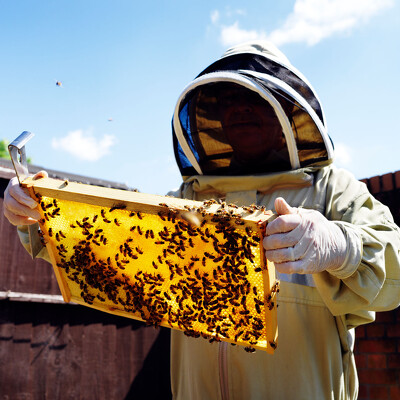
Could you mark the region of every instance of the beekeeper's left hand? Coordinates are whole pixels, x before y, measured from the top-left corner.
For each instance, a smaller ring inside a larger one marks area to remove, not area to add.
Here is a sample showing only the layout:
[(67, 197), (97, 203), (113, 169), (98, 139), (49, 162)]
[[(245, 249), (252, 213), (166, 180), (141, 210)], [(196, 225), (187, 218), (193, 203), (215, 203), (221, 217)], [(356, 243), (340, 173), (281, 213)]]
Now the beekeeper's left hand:
[(342, 266), (346, 258), (347, 250), (347, 240), (342, 230), (333, 222), (328, 220), (319, 211), (291, 207), (283, 198), (276, 198), (275, 203), (275, 209), (278, 217), (267, 225), (265, 237), (263, 243), (265, 250), (266, 258), (273, 262), (277, 270), (282, 273), (290, 273), (311, 274), (328, 270), (332, 271)]

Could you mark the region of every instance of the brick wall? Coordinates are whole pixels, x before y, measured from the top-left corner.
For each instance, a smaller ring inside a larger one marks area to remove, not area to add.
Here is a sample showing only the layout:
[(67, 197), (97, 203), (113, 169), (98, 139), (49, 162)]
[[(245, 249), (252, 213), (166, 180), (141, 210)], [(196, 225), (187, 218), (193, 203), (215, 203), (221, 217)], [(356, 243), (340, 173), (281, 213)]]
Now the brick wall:
[[(360, 384), (360, 391), (358, 400), (370, 400), (374, 399), (395, 400), (400, 399), (400, 308), (388, 312), (376, 313), (376, 322), (356, 328), (356, 339), (355, 354)], [(400, 225), (400, 171), (363, 180), (375, 197), (390, 208), (397, 224)]]

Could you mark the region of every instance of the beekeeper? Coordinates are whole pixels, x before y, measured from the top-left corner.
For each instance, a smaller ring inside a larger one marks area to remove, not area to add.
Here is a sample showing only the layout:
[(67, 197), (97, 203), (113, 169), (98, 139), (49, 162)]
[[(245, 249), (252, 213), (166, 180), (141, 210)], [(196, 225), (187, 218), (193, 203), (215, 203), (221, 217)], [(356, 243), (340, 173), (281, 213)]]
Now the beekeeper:
[[(278, 302), (279, 341), (275, 353), (270, 355), (263, 352), (247, 353), (242, 347), (191, 338), (178, 331), (172, 330), (171, 349), (171, 380), (174, 400), (201, 399), (357, 399), (358, 383), (353, 352), (356, 327), (373, 321), (376, 312), (396, 308), (400, 301), (400, 233), (387, 207), (375, 200), (364, 184), (358, 181), (348, 172), (333, 166), (333, 145), (327, 133), (325, 118), (320, 101), (309, 83), (278, 49), (266, 42), (253, 42), (231, 48), (184, 89), (178, 100), (173, 117), (173, 138), (175, 154), (183, 179), (180, 189), (172, 195), (200, 201), (213, 198), (240, 205), (257, 204), (276, 211), (279, 216), (267, 226), (264, 244), (267, 258), (275, 263), (280, 283)], [(25, 225), (37, 220), (36, 205), (13, 180), (5, 191), (4, 212), (12, 224)], [(22, 241), (26, 243), (24, 228), (20, 228)]]
[(258, 204), (277, 211), (280, 216), (267, 226), (264, 242), (267, 258), (275, 263), (281, 288), (278, 299), (279, 345), (273, 356), (259, 351), (249, 354), (224, 342), (210, 345), (206, 341), (189, 338), (177, 331), (172, 331), (172, 390), (177, 399), (357, 399), (358, 384), (353, 353), (355, 335), (354, 328), (374, 320), (375, 311), (391, 310), (400, 303), (400, 235), (388, 208), (374, 199), (365, 186), (346, 171), (333, 166), (333, 145), (327, 133), (325, 118), (320, 101), (306, 78), (296, 70), (281, 52), (269, 43), (253, 42), (231, 48), (184, 89), (176, 105), (173, 121), (175, 156), (184, 180), (176, 196), (198, 200), (214, 197), (240, 205)]

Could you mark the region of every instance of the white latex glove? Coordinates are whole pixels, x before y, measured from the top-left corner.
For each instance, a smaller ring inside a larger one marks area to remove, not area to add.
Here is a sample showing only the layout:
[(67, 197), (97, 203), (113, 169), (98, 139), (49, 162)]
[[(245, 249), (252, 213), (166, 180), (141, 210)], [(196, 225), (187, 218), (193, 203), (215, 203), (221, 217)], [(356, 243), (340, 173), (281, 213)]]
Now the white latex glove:
[(319, 211), (291, 207), (283, 198), (276, 198), (275, 203), (275, 210), (279, 216), (266, 226), (266, 235), (263, 242), (266, 258), (274, 263), (277, 270), (282, 273), (293, 273), (308, 274), (317, 273), (326, 270), (333, 270), (341, 267), (346, 258), (347, 250), (347, 242), (344, 233), (336, 224), (328, 220)]
[[(4, 193), (3, 211), (5, 216), (12, 225), (30, 225), (36, 223), (40, 217), (40, 213), (37, 209), (38, 203), (29, 196), (20, 186), (17, 177), (13, 177), (10, 181)], [(37, 179), (48, 176), (47, 171), (41, 171), (34, 175), (33, 179)]]

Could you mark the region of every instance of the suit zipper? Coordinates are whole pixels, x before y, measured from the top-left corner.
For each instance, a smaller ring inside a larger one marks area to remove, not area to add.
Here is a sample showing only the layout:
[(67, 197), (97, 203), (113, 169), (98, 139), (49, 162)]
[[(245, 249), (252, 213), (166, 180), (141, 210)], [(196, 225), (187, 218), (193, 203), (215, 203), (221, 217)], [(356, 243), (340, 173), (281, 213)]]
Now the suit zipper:
[(219, 342), (218, 360), (219, 364), (219, 374), (221, 393), (221, 400), (229, 400), (228, 376), (227, 356), (228, 343), (226, 342)]

